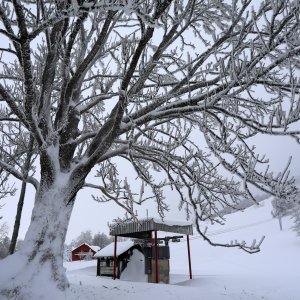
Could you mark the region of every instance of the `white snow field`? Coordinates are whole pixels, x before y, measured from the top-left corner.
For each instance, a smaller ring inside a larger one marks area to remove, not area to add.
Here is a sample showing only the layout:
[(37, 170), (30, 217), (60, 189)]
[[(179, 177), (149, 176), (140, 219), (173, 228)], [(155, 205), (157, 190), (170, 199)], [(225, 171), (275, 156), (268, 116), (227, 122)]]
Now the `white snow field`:
[[(213, 300), (238, 299), (253, 300), (257, 299), (288, 300), (300, 300), (300, 238), (290, 229), (292, 222), (287, 218), (283, 218), (283, 231), (279, 230), (278, 221), (270, 216), (271, 206), (270, 200), (265, 200), (258, 206), (253, 206), (242, 212), (238, 212), (227, 216), (227, 222), (225, 226), (217, 225), (209, 226), (208, 232), (213, 240), (220, 242), (230, 242), (230, 240), (245, 240), (251, 243), (254, 238), (260, 239), (262, 235), (266, 236), (259, 253), (250, 255), (240, 250), (215, 247), (210, 246), (195, 234), (191, 239), (191, 248), (193, 275), (193, 279), (189, 281), (188, 272), (187, 245), (185, 241), (178, 243), (170, 243), (171, 258), (170, 262), (171, 274), (171, 284), (152, 284), (144, 283), (143, 269), (139, 269), (129, 262), (127, 271), (121, 276), (121, 280), (115, 280), (105, 277), (96, 277), (96, 262), (71, 262), (65, 264), (71, 287), (69, 294), (69, 300), (81, 299), (90, 300), (102, 299), (113, 300), (130, 300), (140, 299), (147, 300), (161, 299), (170, 300)], [(140, 258), (136, 255), (134, 259), (143, 268)]]

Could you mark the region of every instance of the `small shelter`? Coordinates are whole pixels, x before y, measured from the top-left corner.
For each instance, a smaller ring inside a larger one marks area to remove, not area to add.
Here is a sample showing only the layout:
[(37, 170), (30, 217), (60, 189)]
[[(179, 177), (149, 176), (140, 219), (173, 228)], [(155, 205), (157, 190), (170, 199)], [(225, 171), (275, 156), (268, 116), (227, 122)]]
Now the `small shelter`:
[[(163, 238), (158, 238), (157, 233), (158, 231), (165, 232), (169, 232), (186, 235), (187, 239), (187, 245), (189, 273), (190, 279), (192, 279), (191, 259), (190, 250), (189, 235), (193, 235), (193, 226), (191, 222), (184, 222), (164, 221), (154, 218), (137, 221), (139, 222), (128, 222), (114, 225), (110, 227), (110, 235), (115, 236), (114, 248), (113, 278), (116, 279), (118, 245), (117, 240), (118, 236), (137, 239), (137, 243), (141, 244), (145, 259), (145, 274), (148, 274), (148, 282), (156, 282), (154, 283), (162, 282), (169, 283), (169, 261), (170, 255), (168, 242), (171, 240), (177, 241), (184, 236), (167, 236)], [(164, 242), (164, 245), (158, 244)]]
[(89, 260), (93, 259), (94, 254), (99, 250), (100, 250), (100, 247), (98, 246), (92, 246), (86, 243), (84, 243), (79, 246), (73, 249), (72, 252), (72, 261), (85, 260)]
[[(93, 257), (97, 259), (97, 271), (96, 276), (114, 276), (114, 244), (113, 242), (96, 253)], [(118, 248), (116, 252), (116, 267), (115, 274), (116, 278), (120, 278), (122, 271), (126, 268), (134, 249), (137, 249), (142, 252), (141, 247), (137, 244), (130, 240), (126, 241), (120, 242), (118, 244)]]

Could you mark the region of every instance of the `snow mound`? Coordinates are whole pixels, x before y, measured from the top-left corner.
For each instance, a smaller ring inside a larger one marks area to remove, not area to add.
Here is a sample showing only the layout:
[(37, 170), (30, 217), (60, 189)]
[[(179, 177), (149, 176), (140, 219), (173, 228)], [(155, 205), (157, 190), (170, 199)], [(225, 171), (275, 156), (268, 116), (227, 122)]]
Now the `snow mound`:
[(85, 261), (84, 260), (78, 261), (64, 262), (64, 267), (66, 268), (67, 272), (77, 270), (83, 269), (89, 267), (95, 267), (96, 269), (97, 261), (97, 260), (93, 259), (95, 260)]
[(144, 255), (139, 251), (135, 249), (134, 249), (131, 257), (126, 268), (121, 274), (120, 279), (125, 281), (146, 282), (147, 282), (147, 276), (144, 272)]

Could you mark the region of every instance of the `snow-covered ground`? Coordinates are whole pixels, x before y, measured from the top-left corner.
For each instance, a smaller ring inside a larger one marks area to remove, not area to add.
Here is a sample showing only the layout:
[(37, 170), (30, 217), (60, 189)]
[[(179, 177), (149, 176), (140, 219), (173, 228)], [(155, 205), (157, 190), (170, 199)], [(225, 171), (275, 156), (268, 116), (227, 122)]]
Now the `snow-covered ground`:
[[(300, 300), (300, 239), (289, 229), (293, 223), (287, 217), (283, 221), (283, 231), (279, 230), (278, 221), (272, 218), (270, 213), (271, 209), (270, 200), (262, 201), (260, 207), (254, 206), (242, 212), (235, 213), (227, 216), (227, 222), (225, 226), (215, 225), (209, 227), (208, 233), (213, 240), (220, 242), (226, 242), (237, 239), (252, 242), (253, 238), (260, 239), (262, 235), (266, 236), (261, 248), (261, 253), (251, 255), (236, 249), (215, 248), (209, 245), (197, 236), (197, 232), (191, 239), (191, 248), (193, 275), (193, 279), (189, 281), (186, 242), (170, 243), (171, 258), (170, 262), (171, 274), (171, 285), (161, 284), (157, 285), (140, 282), (127, 281), (133, 278), (130, 269), (134, 270), (133, 266), (128, 265), (127, 273), (119, 280), (102, 277), (96, 277), (96, 262), (74, 262), (66, 264), (68, 277), (71, 284), (70, 299), (79, 299), (92, 300), (105, 299), (110, 300), (119, 299), (126, 300), (141, 299), (145, 300), (162, 299), (171, 300), (175, 299), (180, 300), (200, 299), (205, 300), (241, 299), (250, 300), (258, 299), (287, 300)], [(140, 277), (137, 281), (144, 281)]]

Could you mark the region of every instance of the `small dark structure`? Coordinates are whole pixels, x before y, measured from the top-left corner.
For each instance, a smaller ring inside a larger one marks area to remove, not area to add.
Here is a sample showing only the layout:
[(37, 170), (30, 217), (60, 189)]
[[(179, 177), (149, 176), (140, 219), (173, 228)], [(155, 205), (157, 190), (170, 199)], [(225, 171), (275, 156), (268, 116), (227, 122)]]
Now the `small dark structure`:
[(72, 252), (72, 261), (85, 260), (89, 260), (93, 259), (94, 254), (99, 250), (100, 250), (100, 247), (98, 246), (92, 246), (86, 243), (84, 243), (79, 246), (73, 249)]
[[(191, 258), (190, 253), (189, 235), (193, 235), (193, 227), (191, 223), (183, 222), (178, 222), (162, 221), (158, 219), (151, 218), (151, 219), (140, 220), (139, 222), (130, 222), (111, 226), (110, 231), (110, 235), (115, 236), (114, 249), (113, 279), (117, 278), (117, 245), (117, 236), (136, 238), (138, 243), (141, 245), (145, 258), (145, 274), (148, 274), (148, 282), (153, 282), (157, 283), (160, 282), (169, 283), (169, 263), (170, 253), (168, 244), (170, 239), (176, 241), (184, 236), (175, 236), (160, 238), (156, 237), (158, 231), (182, 234), (187, 235), (187, 249), (188, 255), (189, 275), (192, 280)], [(165, 244), (161, 246), (157, 243), (162, 243), (161, 242)]]
[[(114, 244), (113, 242), (96, 253), (93, 257), (97, 259), (97, 271), (96, 276), (114, 276)], [(129, 261), (134, 249), (136, 249), (142, 252), (140, 245), (136, 244), (129, 240), (130, 241), (119, 242), (118, 250), (116, 253), (116, 267), (115, 274), (116, 278), (120, 278), (122, 271), (126, 268), (128, 261)]]

